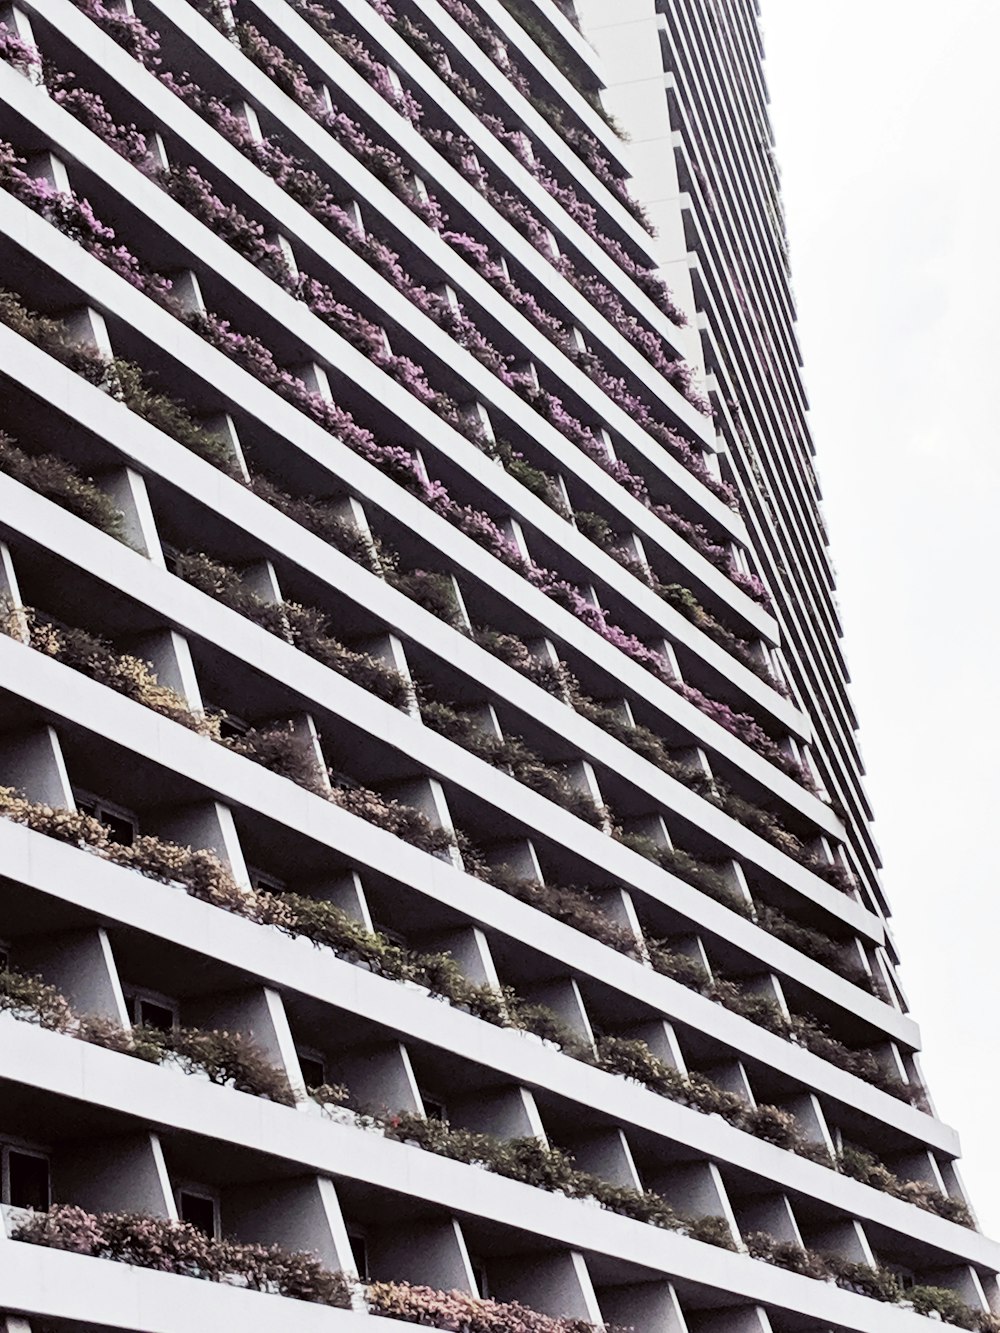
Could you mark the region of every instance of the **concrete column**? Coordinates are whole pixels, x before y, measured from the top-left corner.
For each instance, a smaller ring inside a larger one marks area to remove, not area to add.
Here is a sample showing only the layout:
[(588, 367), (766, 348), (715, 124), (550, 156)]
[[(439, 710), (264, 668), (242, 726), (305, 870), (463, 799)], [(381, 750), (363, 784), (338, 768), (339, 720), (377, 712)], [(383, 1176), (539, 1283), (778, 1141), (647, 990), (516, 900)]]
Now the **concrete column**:
[[(443, 785), (438, 779), (430, 776), (420, 776), (392, 784), (384, 792), (385, 796), (417, 810), (425, 816), (431, 825), (455, 836), (455, 830)], [(449, 861), (458, 869), (463, 869), (462, 857), (456, 846), (440, 854), (441, 858)]]
[(726, 1308), (709, 1313), (697, 1320), (697, 1333), (772, 1333), (772, 1327), (766, 1310), (757, 1306), (743, 1306)]
[(0, 611), (5, 617), (4, 629), (7, 634), (25, 643), (29, 642), (29, 629), (11, 551), (7, 543), (0, 541)]
[(530, 1090), (518, 1085), (486, 1090), (455, 1101), (449, 1098), (447, 1105), (449, 1121), (455, 1126), (483, 1133), (490, 1133), (506, 1139), (511, 1138), (535, 1137), (546, 1144), (547, 1137), (533, 1094)]
[(674, 845), (667, 825), (661, 813), (654, 813), (625, 821), (624, 826), (627, 832), (635, 836), (647, 839), (657, 847), (668, 851), (673, 850)]
[(974, 1309), (986, 1312), (990, 1312), (990, 1304), (982, 1281), (974, 1268), (966, 1263), (953, 1266), (929, 1270), (923, 1275), (929, 1285), (942, 1286), (955, 1291), (959, 1297)]
[(369, 1256), (373, 1277), (429, 1286), (441, 1290), (457, 1290), (472, 1295), (477, 1294), (471, 1261), (461, 1228), (457, 1220), (449, 1217), (445, 1219), (403, 1224), (396, 1228), (386, 1227), (369, 1237)]
[(222, 1204), (225, 1233), (238, 1241), (280, 1246), (289, 1251), (306, 1251), (316, 1256), (325, 1267), (333, 1271), (353, 1272), (354, 1263), (343, 1215), (333, 1182), (325, 1176), (304, 1176), (293, 1179), (270, 1181), (233, 1187), (225, 1191)]
[(744, 1234), (758, 1231), (767, 1233), (776, 1240), (802, 1246), (804, 1242), (789, 1200), (783, 1192), (740, 1201), (736, 1206), (736, 1213)]
[(806, 1234), (806, 1244), (811, 1248), (832, 1254), (845, 1261), (860, 1263), (875, 1267), (877, 1262), (862, 1224), (855, 1219), (845, 1218), (833, 1224), (817, 1230), (809, 1230)]
[(719, 869), (730, 887), (735, 890), (745, 903), (752, 908), (754, 904), (749, 885), (742, 865), (734, 858), (721, 863)]
[(449, 953), (455, 961), (466, 978), (475, 984), (486, 984), (498, 991), (501, 985), (486, 935), (479, 926), (469, 925), (454, 930), (426, 935), (420, 934), (419, 943), (422, 951)]
[(311, 360), (291, 368), (291, 373), (298, 377), (304, 384), (308, 391), (317, 395), (325, 402), (329, 404), (333, 404), (333, 396), (328, 374), (325, 368), (317, 362)]
[(229, 807), (216, 800), (206, 800), (181, 807), (155, 812), (145, 820), (149, 831), (183, 846), (211, 851), (227, 864), (233, 877), (238, 884), (249, 887), (250, 879), (232, 812)]
[(155, 169), (166, 171), (170, 169), (171, 164), (165, 142), (159, 131), (153, 130), (145, 133), (148, 165)]
[(242, 121), (254, 142), (261, 142), (264, 137), (256, 110), (251, 104), (242, 99), (234, 99), (229, 105), (230, 110)]
[(243, 990), (205, 996), (182, 1003), (181, 1018), (184, 1024), (204, 1029), (236, 1032), (252, 1040), (265, 1058), (285, 1073), (294, 1096), (300, 1101), (305, 1100), (306, 1090), (282, 998), (279, 992), (267, 986), (251, 986)]
[(666, 664), (669, 676), (677, 682), (683, 682), (684, 678), (682, 673), (674, 646), (668, 639), (658, 636), (648, 642), (648, 647), (662, 658)]
[(332, 790), (327, 763), (323, 751), (319, 734), (312, 715), (304, 711), (293, 714), (287, 720), (293, 738), (304, 757), (314, 770), (316, 782), (321, 793), (327, 794)]
[(478, 430), (488, 442), (495, 444), (496, 440), (495, 432), (488, 408), (480, 401), (476, 400), (462, 405), (462, 414), (472, 427)]
[(732, 1059), (712, 1066), (704, 1071), (707, 1077), (724, 1090), (738, 1095), (748, 1102), (751, 1107), (756, 1106), (756, 1100), (743, 1062), (738, 1059)]
[(193, 270), (183, 269), (171, 275), (171, 295), (176, 305), (186, 314), (203, 316), (207, 314), (207, 308), (197, 275)]
[(747, 994), (760, 996), (776, 1004), (785, 1018), (790, 1018), (790, 1013), (780, 980), (777, 976), (771, 973), (763, 973), (759, 975), (740, 979), (740, 985)]
[(808, 1091), (782, 1100), (780, 1105), (797, 1119), (799, 1129), (807, 1140), (825, 1147), (830, 1154), (835, 1156), (835, 1145), (821, 1104), (815, 1094)]
[(639, 1330), (643, 1333), (688, 1333), (688, 1326), (673, 1284), (664, 1279), (621, 1286), (598, 1288), (598, 1298), (602, 1314), (608, 1325), (614, 1328), (627, 1328)]
[(455, 575), (449, 575), (452, 594), (457, 610), (458, 621), (468, 632), (472, 632), (472, 621), (459, 583)]
[(25, 170), (32, 178), (46, 182), (51, 188), (61, 193), (72, 194), (72, 186), (65, 163), (51, 151), (45, 150), (27, 156)]
[(265, 239), (279, 251), (284, 262), (289, 278), (294, 282), (298, 280), (299, 270), (291, 242), (282, 232), (272, 231), (266, 235)]
[(151, 664), (160, 684), (169, 687), (184, 700), (192, 712), (203, 712), (204, 706), (188, 640), (171, 627), (147, 633), (129, 643), (128, 648), (133, 655)]
[(123, 516), (121, 531), (128, 545), (160, 567), (166, 567), (155, 520), (149, 499), (145, 479), (142, 474), (130, 467), (124, 466), (101, 474), (96, 479), (101, 488), (110, 498)]
[(484, 851), (489, 864), (497, 868), (506, 867), (516, 877), (539, 884), (544, 884), (544, 878), (534, 844), (530, 839), (495, 844)]
[(520, 521), (512, 515), (508, 516), (500, 521), (498, 525), (513, 547), (524, 561), (531, 563), (531, 557), (523, 527)]
[[(575, 790), (592, 799), (599, 812), (603, 812), (605, 808), (603, 798), (595, 769), (589, 760), (581, 758), (561, 766), (569, 783)], [(602, 822), (606, 822), (606, 816), (602, 816)]]
[(676, 1070), (684, 1076), (689, 1072), (674, 1026), (665, 1019), (657, 1019), (636, 1026), (623, 1033), (624, 1037), (643, 1041), (649, 1048), (652, 1054), (664, 1064)]
[(411, 687), (405, 711), (416, 720), (420, 721), (420, 712), (413, 686), (412, 677), (402, 640), (394, 633), (388, 632), (365, 641), (360, 645), (361, 649), (377, 660), (396, 671)]
[(336, 1058), (337, 1079), (347, 1084), (354, 1106), (375, 1111), (383, 1110), (424, 1113), (423, 1103), (406, 1047), (399, 1041), (392, 1040), (379, 1045), (354, 1048)]
[(651, 1187), (664, 1195), (680, 1216), (695, 1219), (707, 1216), (718, 1216), (724, 1219), (736, 1244), (741, 1244), (742, 1239), (736, 1217), (729, 1199), (728, 1192), (717, 1165), (709, 1159), (674, 1165), (660, 1177), (649, 1182)]
[(577, 1251), (565, 1250), (539, 1254), (520, 1255), (489, 1263), (491, 1294), (501, 1301), (517, 1301), (550, 1316), (580, 1319), (603, 1324), (602, 1314), (584, 1256)]
[(361, 879), (356, 871), (349, 871), (340, 878), (309, 887), (309, 895), (332, 903), (354, 920), (359, 921), (369, 932), (375, 929)]
[[(15, 4), (0, 4), (0, 25), (7, 27), (10, 32), (23, 42), (38, 48), (29, 18), (25, 11)], [(45, 86), (41, 61), (31, 63), (24, 73), (31, 83), (43, 90)]]
[(112, 360), (114, 353), (106, 321), (102, 313), (89, 305), (74, 308), (64, 313), (63, 320), (67, 336), (70, 340), (94, 351), (106, 360)]
[(526, 997), (532, 1001), (547, 1006), (569, 1027), (581, 1038), (593, 1046), (594, 1035), (578, 984), (574, 978), (566, 977), (530, 987)]
[(618, 886), (608, 888), (591, 890), (591, 895), (611, 921), (631, 932), (635, 939), (637, 952), (644, 959), (646, 955), (644, 934), (630, 891)]
[(894, 1157), (886, 1161), (893, 1171), (904, 1180), (926, 1183), (946, 1194), (949, 1192), (946, 1186), (936, 1158), (929, 1149), (921, 1149), (910, 1154)]
[(249, 482), (250, 474), (243, 449), (234, 420), (229, 413), (220, 413), (207, 418), (202, 423), (207, 430), (225, 445), (237, 473), (245, 482)]
[(567, 1145), (579, 1167), (615, 1185), (642, 1191), (643, 1185), (627, 1139), (620, 1127), (610, 1127), (604, 1131), (573, 1142)]
[(75, 810), (76, 806), (58, 736), (54, 728), (46, 723), (27, 730), (0, 735), (0, 781), (4, 785), (14, 787), (30, 800), (62, 809)]
[(60, 1200), (76, 1204), (89, 1211), (140, 1212), (163, 1218), (177, 1218), (177, 1212), (170, 1180), (159, 1139), (156, 1134), (146, 1132), (119, 1138), (106, 1138), (84, 1142), (76, 1140), (55, 1154), (52, 1161), (54, 1196)]
[(17, 946), (17, 965), (27, 972), (40, 974), (46, 982), (55, 986), (69, 1001), (77, 1013), (109, 1019), (123, 1027), (129, 1027), (129, 1018), (118, 972), (108, 936), (104, 926), (19, 938)]

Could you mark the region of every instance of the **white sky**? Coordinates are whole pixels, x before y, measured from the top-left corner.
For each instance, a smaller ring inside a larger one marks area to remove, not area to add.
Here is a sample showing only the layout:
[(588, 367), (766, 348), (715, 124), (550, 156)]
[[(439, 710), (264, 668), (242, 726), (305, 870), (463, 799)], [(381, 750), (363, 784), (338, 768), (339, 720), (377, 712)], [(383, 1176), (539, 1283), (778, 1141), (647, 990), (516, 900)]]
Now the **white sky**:
[(868, 775), (908, 996), (924, 1037), (924, 1067), (939, 1114), (962, 1133), (963, 1175), (985, 1229), (1000, 1237), (1000, 1133), (998, 1129), (1000, 986), (997, 831), (1000, 826), (1000, 718), (996, 703), (1000, 618), (996, 588), (1000, 319), (1000, 2), (986, 0), (762, 0), (768, 75), (783, 180), (812, 418)]

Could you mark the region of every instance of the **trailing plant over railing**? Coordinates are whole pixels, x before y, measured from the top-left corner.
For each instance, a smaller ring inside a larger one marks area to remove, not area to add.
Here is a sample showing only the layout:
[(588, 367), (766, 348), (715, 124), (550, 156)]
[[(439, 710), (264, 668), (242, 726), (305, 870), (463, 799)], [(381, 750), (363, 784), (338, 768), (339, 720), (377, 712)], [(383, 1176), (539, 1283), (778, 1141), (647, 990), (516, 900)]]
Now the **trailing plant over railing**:
[(93, 481), (54, 454), (27, 454), (8, 436), (0, 432), (0, 471), (118, 540), (123, 540), (123, 515), (110, 498)]
[(94, 385), (106, 391), (143, 419), (227, 474), (236, 475), (230, 452), (222, 440), (204, 427), (177, 401), (152, 389), (143, 371), (136, 364), (120, 358), (106, 359), (95, 349), (70, 338), (62, 324), (27, 308), (13, 292), (0, 288), (0, 322)]
[(736, 1248), (728, 1225), (722, 1217), (711, 1216), (689, 1219), (680, 1217), (664, 1198), (653, 1191), (613, 1185), (599, 1177), (576, 1167), (572, 1157), (558, 1148), (544, 1144), (536, 1137), (505, 1138), (453, 1127), (445, 1120), (430, 1120), (417, 1113), (397, 1112), (359, 1116), (359, 1124), (376, 1126), (388, 1137), (457, 1161), (473, 1163), (506, 1178), (571, 1198), (593, 1200), (609, 1211), (657, 1227), (678, 1231), (695, 1239), (727, 1249)]
[(144, 269), (136, 257), (124, 246), (114, 244), (115, 233), (96, 218), (88, 202), (58, 190), (43, 179), (31, 176), (23, 169), (25, 162), (6, 141), (0, 140), (0, 187), (48, 221), (143, 293), (161, 302), (169, 296), (171, 285), (168, 279)]
[(846, 1143), (837, 1154), (837, 1167), (840, 1172), (858, 1181), (962, 1226), (973, 1227), (974, 1223), (969, 1209), (963, 1201), (950, 1197), (925, 1181), (902, 1180), (868, 1151)]
[(501, 738), (484, 729), (476, 719), (447, 704), (434, 700), (424, 700), (421, 704), (421, 718), (427, 726), (497, 768), (506, 769), (514, 779), (589, 823), (601, 827), (607, 816), (589, 794), (574, 787), (563, 773), (549, 765), (530, 749), (519, 737)]
[(663, 584), (649, 564), (623, 551), (620, 540), (607, 519), (595, 513), (577, 510), (573, 516), (574, 523), (584, 535), (647, 586), (720, 647), (734, 657), (767, 684), (787, 698), (789, 694), (787, 687), (775, 675), (749, 642), (726, 627), (701, 605), (690, 590), (676, 583)]
[(746, 1237), (747, 1247), (752, 1257), (784, 1269), (816, 1280), (833, 1282), (839, 1287), (879, 1301), (907, 1306), (922, 1315), (932, 1315), (949, 1324), (978, 1333), (999, 1333), (1000, 1317), (968, 1305), (953, 1289), (929, 1286), (904, 1287), (897, 1276), (887, 1268), (845, 1260), (834, 1255), (822, 1254), (789, 1241), (778, 1241), (765, 1233), (755, 1232)]
[(89, 1213), (74, 1205), (61, 1204), (17, 1221), (12, 1239), (90, 1257), (99, 1258), (215, 1282), (230, 1283), (237, 1278), (241, 1287), (341, 1309), (351, 1309), (351, 1283), (344, 1275), (326, 1270), (315, 1256), (274, 1246), (208, 1238), (204, 1232), (185, 1222), (135, 1213)]
[[(198, 552), (185, 552), (174, 557), (174, 568), (179, 577), (206, 594), (340, 674), (394, 706), (405, 710), (412, 698), (411, 685), (400, 673), (368, 653), (346, 647), (330, 633), (328, 615), (317, 608), (287, 601), (277, 603), (266, 600), (247, 586), (235, 569)], [(353, 546), (344, 533), (343, 545)]]
[[(279, 248), (265, 240), (263, 225), (252, 222), (232, 206), (223, 205), (194, 167), (161, 170), (152, 163), (134, 126), (117, 127), (96, 94), (66, 86), (72, 77), (51, 69), (48, 75), (57, 99), (115, 149), (165, 188), (176, 200), (323, 318), (419, 397), (432, 404), (436, 410), (481, 448), (485, 442), (447, 397), (431, 390), (413, 362), (387, 353), (380, 331), (336, 301), (326, 287), (305, 275), (293, 276)], [(506, 384), (521, 394), (604, 468), (648, 503), (643, 483), (619, 463), (612, 464), (589, 430), (567, 414), (558, 399), (530, 387), (525, 377), (510, 374), (506, 359), (489, 345), (463, 311), (454, 309), (442, 296), (414, 283), (405, 273), (395, 252), (358, 231), (353, 219), (330, 198), (328, 189), (314, 173), (291, 167), (292, 160), (277, 150), (277, 162), (263, 144), (253, 141), (242, 123), (216, 99), (203, 99), (190, 84), (183, 85), (188, 98), (251, 157), (280, 180), (291, 172), (306, 192), (302, 202), (407, 295), (410, 300), (443, 327)], [(637, 401), (620, 380), (610, 377), (591, 352), (581, 350), (566, 328), (547, 318), (541, 325), (551, 337), (553, 322), (563, 349), (625, 409), (638, 419)], [(488, 262), (484, 272), (509, 295), (520, 295), (500, 266)], [(668, 428), (657, 425), (644, 408), (644, 424), (669, 446), (674, 438)], [(466, 256), (486, 248), (472, 245), (470, 238), (447, 233), (445, 237), (464, 244)], [(664, 369), (670, 379), (685, 367), (674, 360)], [(542, 315), (532, 298), (525, 298), (528, 314)], [(282, 187), (293, 192), (293, 181), (284, 178)]]
[[(332, 949), (339, 956), (392, 980), (413, 982), (494, 1025), (535, 1033), (573, 1058), (641, 1084), (657, 1094), (707, 1114), (719, 1114), (736, 1127), (827, 1166), (835, 1166), (825, 1148), (803, 1137), (790, 1113), (768, 1105), (753, 1107), (738, 1095), (721, 1090), (702, 1074), (684, 1075), (655, 1056), (643, 1041), (599, 1034), (596, 1049), (566, 1026), (549, 1008), (523, 1000), (508, 986), (499, 991), (468, 981), (449, 954), (422, 954), (399, 946), (380, 933), (370, 931), (333, 904), (292, 893), (276, 894), (237, 885), (228, 868), (211, 852), (183, 847), (145, 834), (127, 846), (110, 840), (107, 829), (93, 816), (32, 802), (8, 788), (0, 788), (0, 816), (168, 885), (179, 886), (196, 899)], [(57, 992), (51, 989), (40, 1011), (51, 1015), (45, 1024), (61, 1022), (64, 1012)], [(865, 1183), (882, 1188), (880, 1173), (873, 1170)]]
[(290, 1106), (296, 1102), (284, 1072), (269, 1062), (253, 1041), (237, 1032), (178, 1027), (168, 1030), (142, 1025), (125, 1028), (111, 1019), (75, 1014), (68, 1000), (54, 987), (43, 980), (10, 967), (0, 968), (0, 1012), (7, 1012), (20, 1021), (33, 1023), (48, 1031), (68, 1035), (112, 1051), (157, 1064), (167, 1060), (186, 1073), (203, 1075), (213, 1083)]
[(30, 44), (23, 41), (5, 24), (0, 24), (0, 61), (4, 61), (23, 73), (27, 73), (37, 68), (39, 59), (37, 50)]
[(31, 607), (8, 607), (0, 628), (4, 632), (46, 655), (199, 734), (218, 738), (219, 720), (191, 709), (184, 698), (171, 688), (160, 683), (150, 662), (130, 654), (119, 653), (110, 642), (81, 628), (67, 625)]
[(366, 1289), (367, 1306), (371, 1314), (438, 1329), (460, 1330), (464, 1333), (612, 1333), (605, 1325), (594, 1325), (583, 1320), (542, 1314), (517, 1302), (502, 1302), (473, 1296), (463, 1291), (443, 1291), (396, 1282), (372, 1282)]
[[(673, 760), (660, 739), (646, 728), (627, 725), (614, 711), (586, 697), (565, 670), (538, 663), (516, 637), (482, 629), (476, 634), (482, 645), (680, 781), (716, 804), (844, 891), (850, 891), (853, 883), (848, 871), (812, 855), (768, 813), (734, 795), (690, 765)], [(113, 364), (117, 382), (127, 386), (126, 404), (212, 462), (230, 464), (230, 456), (218, 439), (200, 427), (181, 405), (144, 387), (140, 369), (128, 362), (109, 363), (69, 340), (58, 323), (29, 311), (11, 294), (0, 291), (0, 319), (94, 383), (101, 383)], [(335, 518), (317, 500), (286, 495), (264, 477), (250, 483), (258, 495), (368, 567), (375, 566), (400, 590), (458, 629), (465, 630), (448, 578), (421, 570), (399, 575), (390, 551), (376, 548), (353, 527)], [(308, 613), (299, 616), (291, 627), (285, 621), (296, 613), (248, 596), (231, 570), (201, 557), (197, 577), (204, 579), (203, 589), (224, 600), (223, 592), (238, 599), (233, 606), (276, 634), (297, 633), (304, 649), (321, 660), (327, 651), (349, 671), (357, 671), (359, 683), (402, 707), (408, 698), (409, 684), (377, 660), (372, 668), (340, 646), (346, 657), (334, 652), (332, 636), (325, 635)], [(389, 465), (410, 460), (402, 451), (386, 451)], [(358, 444), (363, 447), (370, 437), (357, 431)]]
[(642, 954), (638, 939), (630, 929), (611, 920), (588, 889), (571, 886), (552, 885), (518, 875), (506, 864), (487, 866), (480, 877), (515, 898), (574, 928), (625, 955), (638, 959)]
[[(423, 116), (423, 110), (412, 93), (399, 91), (387, 74), (386, 66), (375, 60), (356, 32), (345, 33), (335, 26), (338, 15), (324, 4), (313, 3), (309, 0), (297, 0), (295, 6), (328, 43), (404, 116), (416, 125)], [(506, 72), (509, 79), (556, 132), (562, 142), (572, 149), (600, 180), (648, 231), (653, 231), (644, 209), (630, 194), (625, 178), (613, 169), (602, 147), (592, 135), (566, 123), (556, 105), (535, 96), (512, 62), (508, 62)], [(451, 67), (442, 46), (409, 17), (401, 18), (386, 4), (379, 12), (416, 53), (421, 56), (478, 117), (500, 140), (517, 151), (512, 142), (520, 132), (512, 129), (498, 116), (487, 111), (483, 92)], [(532, 153), (518, 153), (519, 160), (545, 183), (546, 172), (537, 172)], [(594, 92), (587, 99), (595, 109), (602, 110), (599, 97)]]
[(546, 1316), (516, 1302), (503, 1303), (454, 1291), (440, 1291), (403, 1282), (358, 1283), (351, 1275), (327, 1270), (313, 1254), (260, 1244), (212, 1239), (189, 1223), (135, 1213), (89, 1213), (76, 1205), (61, 1204), (18, 1220), (12, 1239), (80, 1255), (244, 1288), (343, 1310), (352, 1309), (354, 1291), (360, 1289), (370, 1313), (413, 1324), (473, 1333), (612, 1333), (606, 1326), (575, 1319)]

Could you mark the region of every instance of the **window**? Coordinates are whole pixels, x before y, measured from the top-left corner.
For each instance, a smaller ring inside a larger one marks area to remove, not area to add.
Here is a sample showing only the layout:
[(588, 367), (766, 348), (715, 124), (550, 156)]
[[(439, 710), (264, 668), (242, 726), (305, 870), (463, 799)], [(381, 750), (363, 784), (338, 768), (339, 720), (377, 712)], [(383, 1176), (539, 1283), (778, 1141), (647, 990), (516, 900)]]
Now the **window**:
[(176, 1012), (174, 1008), (147, 998), (137, 997), (135, 1007), (136, 1023), (165, 1032), (172, 1032), (176, 1024)]
[(163, 1032), (171, 1032), (178, 1025), (178, 1005), (168, 996), (154, 992), (127, 991), (125, 996), (127, 1009), (130, 1017), (135, 1024), (153, 1028)]
[(3, 1150), (3, 1202), (15, 1207), (47, 1212), (51, 1201), (50, 1178), (50, 1165), (47, 1157), (39, 1152), (7, 1146)]
[(73, 792), (79, 811), (97, 819), (107, 828), (109, 840), (120, 845), (129, 846), (134, 842), (138, 834), (138, 821), (134, 814), (126, 809), (85, 792)]
[(177, 1206), (180, 1219), (211, 1239), (218, 1239), (220, 1234), (219, 1221), (219, 1205), (217, 1197), (211, 1192), (197, 1186), (179, 1188), (177, 1195)]
[(445, 1103), (431, 1094), (420, 1089), (421, 1098), (427, 1120), (447, 1121), (447, 1112)]
[(470, 1261), (473, 1278), (480, 1298), (489, 1298), (490, 1292), (488, 1276), (484, 1265), (480, 1259), (470, 1257)]
[(248, 873), (252, 886), (256, 889), (274, 893), (284, 892), (287, 888), (287, 883), (265, 872), (253, 867), (248, 867)]
[(307, 1088), (312, 1089), (321, 1087), (327, 1082), (325, 1060), (319, 1055), (308, 1051), (298, 1050), (298, 1056), (303, 1080)]
[(368, 1280), (370, 1276), (367, 1239), (363, 1233), (358, 1231), (349, 1231), (348, 1235), (357, 1275), (361, 1280)]
[(386, 925), (380, 921), (373, 921), (374, 929), (379, 933), (385, 936), (388, 941), (395, 946), (402, 949), (408, 948), (408, 940), (405, 934)]

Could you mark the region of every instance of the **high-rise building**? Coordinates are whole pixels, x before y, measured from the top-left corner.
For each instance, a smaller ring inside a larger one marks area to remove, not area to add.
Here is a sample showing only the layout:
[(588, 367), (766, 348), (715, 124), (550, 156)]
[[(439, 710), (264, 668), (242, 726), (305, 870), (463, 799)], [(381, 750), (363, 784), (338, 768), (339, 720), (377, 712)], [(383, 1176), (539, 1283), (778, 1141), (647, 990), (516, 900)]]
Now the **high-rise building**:
[(928, 1319), (994, 1333), (1000, 1249), (979, 1233), (955, 1165), (959, 1143), (929, 1103), (879, 881), (810, 441), (755, 0), (133, 0), (18, 0), (0, 6), (0, 946), (0, 1317), (9, 1333), (377, 1330), (388, 1318), (472, 1333), (576, 1333), (600, 1323), (647, 1333), (928, 1333)]

